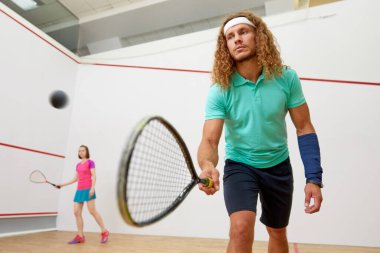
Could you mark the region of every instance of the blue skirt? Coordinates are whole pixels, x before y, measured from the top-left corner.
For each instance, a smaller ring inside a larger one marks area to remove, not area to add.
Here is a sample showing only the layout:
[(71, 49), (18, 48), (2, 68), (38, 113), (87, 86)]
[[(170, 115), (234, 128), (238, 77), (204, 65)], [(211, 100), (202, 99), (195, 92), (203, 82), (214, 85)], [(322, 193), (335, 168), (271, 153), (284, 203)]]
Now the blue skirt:
[(82, 190), (77, 190), (74, 198), (74, 202), (83, 202), (88, 201), (94, 199), (96, 199), (96, 192), (91, 198), (89, 195), (90, 189), (86, 189)]

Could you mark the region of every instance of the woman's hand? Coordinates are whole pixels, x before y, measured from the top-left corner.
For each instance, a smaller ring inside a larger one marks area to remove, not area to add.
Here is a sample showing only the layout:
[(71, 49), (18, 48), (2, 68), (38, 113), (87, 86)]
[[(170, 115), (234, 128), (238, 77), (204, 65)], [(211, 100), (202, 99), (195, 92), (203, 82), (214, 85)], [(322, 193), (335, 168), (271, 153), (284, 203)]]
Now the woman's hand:
[(94, 194), (95, 193), (95, 189), (93, 188), (91, 188), (89, 193), (89, 197), (92, 197)]

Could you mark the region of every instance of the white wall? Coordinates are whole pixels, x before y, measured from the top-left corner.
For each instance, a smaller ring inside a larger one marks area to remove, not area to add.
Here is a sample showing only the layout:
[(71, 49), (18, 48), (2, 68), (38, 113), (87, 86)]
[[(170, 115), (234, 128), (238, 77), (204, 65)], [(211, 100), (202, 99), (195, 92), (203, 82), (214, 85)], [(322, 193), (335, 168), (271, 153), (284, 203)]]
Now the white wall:
[[(205, 98), (210, 84), (210, 75), (198, 73), (81, 65), (70, 131), (67, 161), (63, 176), (64, 181), (70, 179), (74, 172), (77, 148), (81, 144), (89, 145), (96, 164), (98, 177), (97, 190), (97, 206), (111, 232), (184, 236), (228, 238), (228, 219), (224, 206), (222, 192), (208, 198), (195, 189), (176, 211), (163, 221), (146, 228), (138, 229), (127, 226), (119, 216), (116, 204), (116, 174), (122, 148), (133, 125), (144, 116), (151, 114), (159, 114), (170, 120), (183, 136), (194, 159), (201, 136)], [(289, 229), (289, 240), (293, 242), (374, 246), (380, 246), (378, 234), (380, 206), (377, 195), (380, 189), (377, 180), (380, 176), (376, 157), (380, 152), (377, 142), (380, 136), (380, 115), (377, 111), (380, 95), (380, 87), (320, 82), (303, 81), (304, 93), (310, 105), (313, 122), (319, 134), (324, 171), (324, 202), (320, 214), (306, 215), (303, 211), (303, 194), (304, 178), (293, 126), (289, 121), (289, 143), (295, 178), (295, 189), (293, 209)], [(377, 26), (380, 20), (376, 12), (380, 6), (380, 1), (363, 0), (348, 0), (303, 11), (265, 18), (281, 46), (284, 62), (296, 69), (301, 77), (377, 82), (380, 52), (377, 47), (380, 41), (380, 32)], [(207, 31), (87, 57), (85, 61), (118, 64), (207, 70), (211, 69), (217, 29)], [(72, 202), (75, 186), (61, 191), (58, 225), (61, 230), (75, 230), (75, 221), (72, 212)], [(256, 224), (256, 240), (268, 240), (263, 225)], [(97, 231), (96, 223), (85, 213), (86, 230)], [(217, 166), (222, 172), (223, 162)], [(223, 142), (219, 153), (224, 153)]]
[[(2, 71), (0, 101), (0, 142), (66, 155), (66, 160), (0, 146), (0, 170), (5, 177), (0, 177), (0, 212), (56, 211), (59, 192), (28, 184), (27, 176), (32, 169), (43, 167), (52, 179), (58, 180), (64, 165), (62, 181), (72, 178), (77, 160), (76, 154), (79, 144), (88, 144), (97, 166), (97, 206), (111, 232), (183, 236), (228, 238), (228, 221), (221, 192), (212, 197), (207, 197), (195, 189), (176, 211), (160, 223), (143, 229), (135, 229), (124, 224), (116, 208), (116, 174), (122, 148), (133, 125), (146, 114), (160, 114), (172, 122), (182, 135), (194, 159), (201, 134), (204, 104), (210, 81), (208, 74), (186, 72), (80, 65), (78, 74), (76, 63), (0, 12), (1, 67)], [(289, 229), (289, 239), (293, 242), (373, 246), (380, 247), (378, 234), (380, 206), (377, 195), (380, 189), (377, 179), (380, 175), (377, 162), (380, 117), (377, 109), (380, 97), (380, 86), (371, 86), (303, 81), (304, 92), (310, 105), (313, 121), (319, 134), (326, 187), (323, 191), (325, 200), (321, 212), (314, 215), (303, 214), (303, 193), (304, 179), (293, 127), (289, 121), (289, 143), (295, 178), (294, 204)], [(377, 82), (380, 34), (377, 24), (380, 20), (376, 15), (380, 2), (368, 0), (348, 0), (304, 11), (265, 18), (281, 46), (285, 63), (295, 68), (301, 77)], [(119, 64), (207, 70), (211, 69), (216, 35), (216, 29), (89, 57), (85, 61)], [(59, 199), (58, 229), (75, 231), (75, 221), (72, 212), (72, 200), (75, 190), (74, 186), (62, 189)], [(47, 101), (49, 93), (56, 89), (63, 89), (70, 95), (71, 103), (65, 110), (57, 111), (50, 107)], [(97, 231), (96, 224), (85, 211), (85, 230)], [(267, 240), (264, 226), (256, 224), (256, 240)], [(219, 153), (224, 154), (223, 142)], [(222, 161), (218, 167), (222, 171)]]
[[(74, 90), (78, 65), (71, 59), (65, 56), (34, 33), (39, 33), (37, 28), (26, 22), (24, 24), (29, 30), (11, 18), (22, 20), (19, 16), (1, 4), (0, 9), (0, 66), (1, 70), (0, 89), (0, 142), (16, 146), (65, 156), (66, 151), (70, 118), (72, 106), (70, 105), (63, 110), (58, 110), (49, 105), (48, 99), (51, 92), (58, 89), (63, 90), (73, 99)], [(30, 172), (36, 169), (42, 170), (51, 181), (56, 182), (60, 179), (65, 159), (60, 157), (48, 155), (0, 145), (0, 214), (27, 213), (26, 216), (42, 212), (58, 212), (59, 191), (47, 185), (38, 185), (30, 183), (29, 178)], [(29, 229), (34, 229), (31, 224)]]

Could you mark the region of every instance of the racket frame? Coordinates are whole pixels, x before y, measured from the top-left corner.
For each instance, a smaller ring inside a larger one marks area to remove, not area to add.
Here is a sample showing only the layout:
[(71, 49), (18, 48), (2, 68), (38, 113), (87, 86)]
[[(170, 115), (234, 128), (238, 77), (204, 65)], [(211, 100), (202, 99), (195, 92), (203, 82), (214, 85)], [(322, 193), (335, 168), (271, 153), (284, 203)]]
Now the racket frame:
[[(190, 192), (195, 185), (199, 183), (203, 183), (204, 179), (201, 180), (197, 175), (187, 146), (178, 132), (169, 122), (160, 116), (150, 116), (141, 120), (136, 126), (130, 135), (124, 150), (123, 151), (119, 166), (117, 185), (117, 200), (120, 213), (126, 223), (132, 226), (141, 227), (152, 224), (165, 217), (175, 210)], [(156, 120), (163, 124), (174, 137), (182, 152), (192, 179), (170, 206), (160, 214), (148, 220), (141, 222), (137, 222), (133, 219), (128, 207), (127, 188), (129, 167), (132, 157), (136, 142), (146, 126), (153, 120)]]
[[(39, 170), (35, 170), (31, 172), (29, 176), (29, 180), (33, 183), (47, 183), (51, 185), (56, 188), (60, 189), (60, 186), (55, 185), (57, 184), (52, 183), (47, 180), (45, 175), (44, 174), (44, 173)], [(31, 178), (31, 176), (34, 172), (38, 172), (42, 175), (45, 180), (42, 182), (33, 181)]]

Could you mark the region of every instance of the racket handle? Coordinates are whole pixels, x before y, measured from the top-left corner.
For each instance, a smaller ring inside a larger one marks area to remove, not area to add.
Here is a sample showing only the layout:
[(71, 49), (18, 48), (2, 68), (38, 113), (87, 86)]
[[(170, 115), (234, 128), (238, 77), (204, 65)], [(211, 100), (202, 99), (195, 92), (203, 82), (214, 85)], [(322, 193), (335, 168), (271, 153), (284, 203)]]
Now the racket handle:
[(58, 189), (62, 188), (61, 187), (56, 185), (57, 184), (52, 183), (47, 181), (47, 183), (51, 184), (52, 186)]
[(205, 178), (203, 178), (199, 180), (200, 183), (207, 188), (211, 188), (213, 185), (213, 180), (209, 177)]

